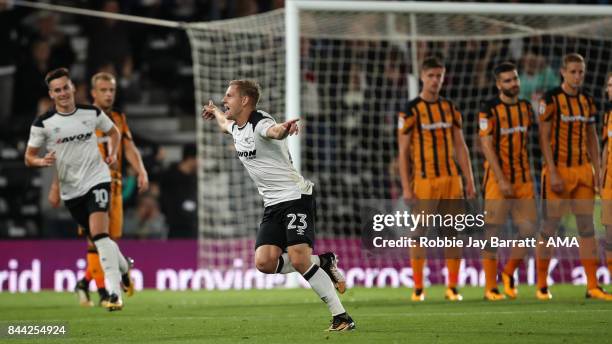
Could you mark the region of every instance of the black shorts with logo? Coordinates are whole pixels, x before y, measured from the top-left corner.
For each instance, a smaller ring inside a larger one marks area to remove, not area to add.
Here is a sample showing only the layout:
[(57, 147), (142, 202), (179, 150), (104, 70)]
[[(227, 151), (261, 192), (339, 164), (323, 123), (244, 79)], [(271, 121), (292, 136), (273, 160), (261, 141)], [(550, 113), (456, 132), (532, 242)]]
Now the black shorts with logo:
[(64, 201), (65, 206), (68, 208), (73, 218), (79, 225), (85, 229), (89, 236), (89, 218), (92, 213), (99, 212), (108, 212), (110, 201), (110, 182), (97, 184), (93, 187), (85, 194), (79, 197)]
[(312, 195), (302, 194), (301, 198), (273, 205), (265, 208), (263, 218), (257, 233), (256, 244), (255, 248), (264, 245), (276, 245), (284, 250), (289, 246), (304, 243), (308, 244), (310, 247), (314, 247), (315, 233), (316, 205), (314, 191)]

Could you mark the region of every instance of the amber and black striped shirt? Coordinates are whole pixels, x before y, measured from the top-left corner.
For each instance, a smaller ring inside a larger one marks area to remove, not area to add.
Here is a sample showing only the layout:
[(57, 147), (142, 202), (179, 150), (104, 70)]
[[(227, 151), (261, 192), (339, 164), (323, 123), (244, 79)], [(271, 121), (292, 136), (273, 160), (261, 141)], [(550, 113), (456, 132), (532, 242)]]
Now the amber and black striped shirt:
[(453, 128), (461, 129), (462, 123), (461, 114), (452, 102), (441, 97), (435, 102), (428, 102), (417, 96), (408, 105), (406, 111), (399, 113), (399, 135), (406, 134), (412, 132), (411, 145), (411, 157), (414, 162), (415, 169), (414, 174), (419, 178), (433, 178), (443, 176), (452, 176), (459, 174), (454, 160), (453, 137)]
[[(127, 123), (126, 115), (120, 111), (111, 110), (111, 113), (106, 114), (113, 122), (121, 134), (121, 138), (118, 144), (117, 153), (117, 163), (110, 167), (111, 175), (113, 179), (122, 179), (122, 167), (124, 147), (123, 145), (126, 140), (132, 141), (132, 135)], [(98, 145), (103, 159), (106, 159), (108, 152), (109, 137), (105, 133), (100, 130), (96, 130), (96, 134), (98, 138)]]
[[(534, 117), (532, 108), (529, 102), (521, 99), (515, 104), (506, 104), (498, 96), (485, 102), (479, 116), (479, 136), (492, 136), (495, 150), (504, 175), (512, 183), (516, 183), (520, 182), (525, 183), (531, 181), (530, 164), (529, 156), (527, 148), (529, 129), (533, 122)], [(485, 170), (489, 169), (490, 165), (488, 161), (485, 161)]]
[(546, 121), (551, 122), (551, 135), (550, 139), (554, 161), (557, 166), (576, 166), (588, 163), (586, 130), (587, 126), (596, 124), (596, 118), (597, 110), (592, 97), (584, 92), (580, 92), (574, 96), (569, 95), (563, 91), (560, 86), (545, 93), (543, 98), (540, 103), (539, 112), (540, 121)]

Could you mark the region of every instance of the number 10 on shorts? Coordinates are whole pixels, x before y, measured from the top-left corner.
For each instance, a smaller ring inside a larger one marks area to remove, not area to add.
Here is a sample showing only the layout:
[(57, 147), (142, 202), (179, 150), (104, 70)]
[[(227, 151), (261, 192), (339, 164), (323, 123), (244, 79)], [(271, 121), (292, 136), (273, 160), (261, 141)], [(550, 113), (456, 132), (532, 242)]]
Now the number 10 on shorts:
[[(297, 234), (300, 235), (304, 235), (304, 230), (308, 227), (306, 221), (307, 215), (302, 213), (299, 213), (295, 214), (287, 214), (287, 216), (290, 220), (287, 229), (296, 229)], [(298, 220), (299, 224), (296, 224), (296, 220)]]
[(108, 202), (108, 194), (107, 190), (103, 189), (99, 189), (97, 190), (93, 190), (93, 192), (95, 196), (95, 202), (98, 203), (101, 208), (105, 207)]

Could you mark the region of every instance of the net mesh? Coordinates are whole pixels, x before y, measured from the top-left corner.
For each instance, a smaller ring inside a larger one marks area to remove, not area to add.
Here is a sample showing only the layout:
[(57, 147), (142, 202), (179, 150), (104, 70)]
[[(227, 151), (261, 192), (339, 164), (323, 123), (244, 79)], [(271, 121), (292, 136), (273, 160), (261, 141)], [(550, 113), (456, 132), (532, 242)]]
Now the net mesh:
[[(587, 62), (585, 86), (595, 98), (598, 108), (602, 109), (604, 77), (611, 67), (611, 45), (612, 17), (417, 14), (302, 11), (300, 15), (301, 95), (301, 117), (304, 127), (300, 135), (302, 162), (301, 170), (305, 177), (315, 182), (317, 191), (317, 252), (332, 249), (344, 256), (341, 267), (359, 266), (377, 269), (407, 266), (406, 252), (390, 252), (385, 256), (370, 256), (360, 248), (361, 201), (376, 199), (392, 200), (402, 196), (397, 162), (396, 114), (418, 90), (414, 58), (419, 62), (426, 56), (437, 55), (444, 59), (447, 70), (443, 95), (453, 101), (462, 113), (466, 140), (469, 147), (477, 186), (482, 180), (482, 157), (477, 144), (477, 115), (481, 102), (497, 94), (491, 70), (495, 64), (508, 60), (518, 63), (522, 85), (521, 96), (535, 104), (545, 90), (559, 85), (559, 68), (563, 54), (574, 52), (582, 54)], [(284, 119), (285, 53), (284, 11), (280, 10), (261, 15), (220, 22), (189, 25), (188, 32), (192, 46), (195, 68), (196, 98), (198, 107), (212, 99), (219, 103), (230, 79), (255, 78), (264, 89), (259, 107), (280, 120)], [(200, 263), (202, 267), (222, 269), (253, 266), (253, 242), (263, 211), (263, 204), (256, 189), (235, 155), (230, 135), (220, 135), (214, 123), (198, 121), (198, 134), (202, 163), (199, 176), (200, 210)], [(542, 160), (534, 129), (530, 142), (531, 158), (537, 183)], [(478, 264), (476, 255), (465, 264)], [(361, 281), (367, 285), (375, 282), (366, 278)], [(566, 225), (571, 232), (572, 222), (567, 220)]]

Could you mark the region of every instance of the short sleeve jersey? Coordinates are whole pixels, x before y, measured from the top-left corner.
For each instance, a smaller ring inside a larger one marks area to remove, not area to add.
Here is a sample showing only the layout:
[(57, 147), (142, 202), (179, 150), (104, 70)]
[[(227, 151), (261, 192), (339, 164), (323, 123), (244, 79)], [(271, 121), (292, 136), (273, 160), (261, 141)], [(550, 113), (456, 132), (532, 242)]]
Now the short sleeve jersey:
[[(127, 122), (126, 115), (120, 111), (112, 110), (108, 115), (119, 131), (121, 135), (121, 139), (117, 148), (117, 163), (110, 167), (111, 171), (111, 175), (113, 179), (121, 179), (122, 175), (122, 166), (124, 154), (124, 144), (128, 141), (133, 141), (132, 135)], [(110, 138), (101, 130), (99, 129), (95, 131), (98, 138), (99, 149), (104, 159), (108, 156), (108, 145)]]
[(77, 105), (74, 111), (70, 113), (59, 113), (53, 107), (46, 113), (36, 118), (31, 126), (28, 146), (39, 148), (44, 146), (49, 151), (53, 151), (57, 154), (55, 164), (59, 180), (62, 200), (74, 199), (85, 194), (94, 186), (111, 180), (108, 167), (100, 154), (95, 133), (96, 128), (106, 132), (112, 128), (113, 123), (104, 112), (94, 106), (82, 105)]
[(266, 134), (268, 129), (277, 122), (266, 112), (258, 110), (252, 112), (247, 122), (241, 127), (231, 120), (226, 129), (233, 137), (237, 156), (245, 167), (263, 197), (265, 207), (300, 198), (302, 194), (312, 194), (313, 183), (307, 180), (293, 167), (286, 140), (277, 140), (268, 138)]
[(539, 110), (539, 117), (541, 122), (551, 122), (551, 143), (554, 161), (557, 166), (576, 166), (588, 163), (586, 129), (587, 125), (595, 125), (597, 121), (596, 116), (597, 110), (592, 97), (585, 92), (580, 92), (574, 96), (565, 93), (561, 87), (557, 87), (545, 93), (544, 98), (540, 101)]
[[(485, 102), (479, 114), (479, 134), (481, 137), (490, 136), (493, 138), (493, 145), (504, 175), (511, 183), (531, 181), (530, 167), (527, 147), (529, 127), (532, 125), (534, 117), (532, 107), (528, 101), (521, 99), (515, 104), (506, 104), (498, 96)], [(489, 162), (485, 160), (485, 168), (489, 168)]]
[(400, 112), (398, 125), (399, 135), (412, 133), (411, 140), (412, 151), (410, 153), (415, 165), (415, 175), (419, 178), (433, 178), (443, 176), (455, 176), (459, 174), (454, 159), (453, 128), (461, 129), (462, 125), (461, 114), (452, 102), (441, 97), (435, 102), (427, 102), (418, 96), (408, 104), (404, 112)]

